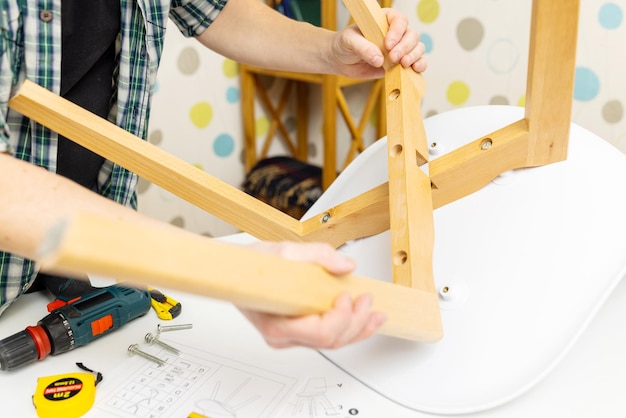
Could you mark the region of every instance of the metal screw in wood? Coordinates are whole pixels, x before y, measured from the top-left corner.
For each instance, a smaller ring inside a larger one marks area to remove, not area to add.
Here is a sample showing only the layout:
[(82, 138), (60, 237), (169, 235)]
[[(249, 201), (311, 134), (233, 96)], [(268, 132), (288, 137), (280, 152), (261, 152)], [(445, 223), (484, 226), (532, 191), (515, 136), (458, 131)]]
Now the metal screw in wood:
[(149, 343), (150, 344), (156, 344), (173, 353), (177, 355), (181, 352), (177, 349), (159, 340), (158, 336), (154, 336), (153, 334), (149, 333), (148, 332), (145, 336), (145, 341)]
[(144, 352), (138, 349), (138, 344), (133, 344), (128, 347), (128, 352), (130, 356), (137, 355), (154, 362), (161, 366), (165, 365), (166, 363), (165, 361), (159, 358)]
[(164, 325), (158, 324), (157, 327), (157, 334), (159, 334), (162, 332), (176, 331), (179, 330), (191, 329), (194, 325), (190, 324), (168, 325)]

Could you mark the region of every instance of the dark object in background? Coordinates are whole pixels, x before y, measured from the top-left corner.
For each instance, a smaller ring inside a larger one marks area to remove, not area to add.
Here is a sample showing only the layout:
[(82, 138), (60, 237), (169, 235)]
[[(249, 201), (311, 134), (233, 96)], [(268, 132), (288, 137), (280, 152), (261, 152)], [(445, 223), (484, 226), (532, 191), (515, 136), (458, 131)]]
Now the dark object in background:
[(286, 16), (296, 20), (308, 22), (316, 26), (321, 26), (321, 0), (273, 0), (273, 7), (278, 11)]
[(261, 160), (252, 168), (246, 176), (243, 186), (245, 192), (299, 220), (319, 197), (322, 193), (321, 176), (323, 171), (320, 167), (305, 163), (290, 157), (280, 156)]

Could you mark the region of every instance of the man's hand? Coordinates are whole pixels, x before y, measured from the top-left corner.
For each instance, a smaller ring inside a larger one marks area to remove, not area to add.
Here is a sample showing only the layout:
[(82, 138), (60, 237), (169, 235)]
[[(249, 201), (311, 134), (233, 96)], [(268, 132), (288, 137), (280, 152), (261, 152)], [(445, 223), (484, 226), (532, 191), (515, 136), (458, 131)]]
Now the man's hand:
[[(352, 25), (345, 29), (336, 33), (331, 48), (331, 55), (336, 61), (338, 73), (357, 78), (374, 78), (381, 77), (385, 74), (382, 66), (384, 62), (383, 52), (376, 46), (364, 38), (356, 25)], [(406, 16), (394, 9), (383, 9), (389, 22), (389, 30), (384, 40), (384, 46), (391, 62), (398, 63), (406, 68), (410, 67), (417, 72), (424, 72), (427, 67), (427, 62), (424, 57), (425, 49), (424, 44), (420, 42), (418, 33), (409, 26)]]
[[(372, 295), (362, 295), (352, 301), (349, 294), (342, 294), (336, 300), (333, 309), (320, 315), (310, 315), (298, 317), (288, 317), (241, 309), (242, 312), (261, 333), (269, 345), (275, 348), (283, 348), (295, 346), (302, 346), (320, 349), (338, 348), (368, 338), (385, 322), (386, 316), (380, 312), (371, 312)], [(339, 253), (329, 245), (316, 243), (272, 243), (263, 242), (251, 245), (254, 250), (281, 256), (292, 260), (317, 263), (333, 274), (340, 275), (350, 273), (354, 268), (353, 261)]]

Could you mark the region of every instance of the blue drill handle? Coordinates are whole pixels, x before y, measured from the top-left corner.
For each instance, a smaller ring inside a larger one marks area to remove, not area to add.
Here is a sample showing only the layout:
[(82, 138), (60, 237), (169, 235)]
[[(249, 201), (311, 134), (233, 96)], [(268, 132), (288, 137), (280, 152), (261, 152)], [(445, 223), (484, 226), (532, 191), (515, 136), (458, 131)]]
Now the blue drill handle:
[[(65, 344), (55, 344), (55, 337), (52, 338), (53, 347), (52, 354), (56, 354), (63, 351), (62, 347), (69, 345), (68, 349), (84, 345), (123, 326), (130, 321), (147, 313), (151, 306), (151, 297), (147, 289), (141, 289), (117, 284), (102, 288), (96, 288), (91, 292), (68, 304), (54, 310), (45, 318), (40, 321), (40, 325), (46, 326), (49, 330), (58, 328), (59, 318), (63, 319), (64, 327), (71, 329), (71, 333), (65, 333), (60, 328), (58, 333), (69, 334), (69, 341)], [(68, 339), (60, 336), (56, 340), (61, 341)]]

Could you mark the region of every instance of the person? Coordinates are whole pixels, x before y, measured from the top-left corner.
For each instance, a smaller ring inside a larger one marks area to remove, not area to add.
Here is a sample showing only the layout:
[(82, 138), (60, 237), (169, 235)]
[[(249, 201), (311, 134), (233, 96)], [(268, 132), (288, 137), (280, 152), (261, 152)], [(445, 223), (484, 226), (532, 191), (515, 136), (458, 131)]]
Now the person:
[[(207, 48), (239, 62), (280, 70), (340, 74), (351, 77), (374, 78), (383, 76), (383, 51), (365, 39), (354, 25), (339, 31), (331, 31), (284, 17), (258, 0), (169, 0), (132, 2), (124, 0), (51, 0), (44, 10), (41, 2), (30, 0), (0, 0), (1, 9), (0, 68), (0, 189), (4, 198), (0, 214), (0, 304), (0, 313), (32, 285), (38, 273), (33, 260), (48, 230), (61, 220), (83, 210), (101, 213), (167, 228), (176, 228), (144, 216), (136, 211), (136, 175), (112, 163), (8, 108), (8, 100), (24, 79), (28, 79), (109, 120), (139, 137), (146, 139), (151, 97), (162, 49), (167, 17), (171, 20), (185, 36), (194, 37)], [(334, 308), (324, 314), (290, 318), (241, 309), (272, 347), (306, 346), (316, 348), (336, 348), (359, 341), (372, 335), (384, 322), (385, 314), (371, 311), (372, 295), (362, 295), (353, 300), (346, 294), (337, 297)], [(390, 60), (418, 72), (425, 71), (424, 46), (404, 15), (392, 9), (384, 9), (390, 26), (384, 42)], [(296, 260), (318, 263), (333, 274), (341, 275), (353, 271), (354, 263), (326, 244), (257, 243), (254, 249)]]

